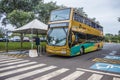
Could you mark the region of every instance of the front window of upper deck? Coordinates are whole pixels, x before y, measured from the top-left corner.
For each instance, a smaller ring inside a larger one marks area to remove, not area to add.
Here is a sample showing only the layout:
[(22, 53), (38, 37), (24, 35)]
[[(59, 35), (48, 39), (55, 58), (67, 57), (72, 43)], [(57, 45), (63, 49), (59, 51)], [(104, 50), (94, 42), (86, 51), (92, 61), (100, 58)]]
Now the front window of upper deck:
[(50, 22), (51, 21), (55, 21), (68, 20), (70, 19), (70, 10), (72, 9), (69, 8), (67, 9), (55, 10), (51, 12)]

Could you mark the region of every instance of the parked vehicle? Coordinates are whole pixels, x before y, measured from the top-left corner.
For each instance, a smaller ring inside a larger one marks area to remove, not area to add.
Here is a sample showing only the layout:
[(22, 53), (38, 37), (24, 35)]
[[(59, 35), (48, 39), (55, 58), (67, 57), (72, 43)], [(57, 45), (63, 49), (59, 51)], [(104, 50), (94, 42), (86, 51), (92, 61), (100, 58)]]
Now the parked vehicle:
[(15, 36), (11, 38), (10, 37), (10, 41), (15, 42), (20, 42), (20, 40), (21, 40), (19, 36)]
[(0, 38), (0, 42), (7, 42), (5, 41), (9, 42), (9, 39), (5, 38)]
[(0, 38), (0, 42), (3, 42), (3, 38)]
[(46, 37), (41, 37), (40, 40), (42, 42), (46, 42)]
[(30, 41), (29, 37), (24, 37), (23, 40), (25, 42), (29, 42)]

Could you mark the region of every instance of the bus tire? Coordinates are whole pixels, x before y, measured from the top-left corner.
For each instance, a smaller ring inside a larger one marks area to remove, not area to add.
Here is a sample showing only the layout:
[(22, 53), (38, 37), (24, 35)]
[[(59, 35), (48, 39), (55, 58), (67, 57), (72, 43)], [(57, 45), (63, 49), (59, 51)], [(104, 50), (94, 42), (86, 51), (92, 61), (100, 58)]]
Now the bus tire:
[(80, 50), (80, 55), (83, 55), (84, 53), (84, 47), (81, 47)]

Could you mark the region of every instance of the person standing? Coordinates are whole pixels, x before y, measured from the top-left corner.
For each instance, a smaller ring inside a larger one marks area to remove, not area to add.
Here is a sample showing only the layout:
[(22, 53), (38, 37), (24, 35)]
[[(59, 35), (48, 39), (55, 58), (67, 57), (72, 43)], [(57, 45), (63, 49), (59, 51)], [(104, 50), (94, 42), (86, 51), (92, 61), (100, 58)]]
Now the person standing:
[(40, 48), (39, 50), (40, 40), (40, 38), (38, 36), (35, 38), (35, 42), (37, 47), (37, 52), (39, 56), (40, 50), (39, 52)]

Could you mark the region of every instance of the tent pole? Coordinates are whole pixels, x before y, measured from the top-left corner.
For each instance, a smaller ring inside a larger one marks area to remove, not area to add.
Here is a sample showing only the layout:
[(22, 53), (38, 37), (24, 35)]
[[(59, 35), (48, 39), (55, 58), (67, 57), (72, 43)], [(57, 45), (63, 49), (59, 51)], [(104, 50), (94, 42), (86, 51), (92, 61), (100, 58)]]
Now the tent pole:
[(31, 49), (33, 49), (33, 29), (31, 27), (31, 40), (32, 38), (31, 43)]

